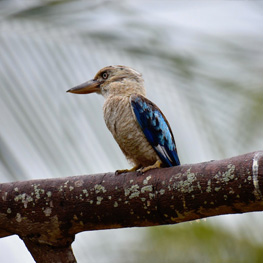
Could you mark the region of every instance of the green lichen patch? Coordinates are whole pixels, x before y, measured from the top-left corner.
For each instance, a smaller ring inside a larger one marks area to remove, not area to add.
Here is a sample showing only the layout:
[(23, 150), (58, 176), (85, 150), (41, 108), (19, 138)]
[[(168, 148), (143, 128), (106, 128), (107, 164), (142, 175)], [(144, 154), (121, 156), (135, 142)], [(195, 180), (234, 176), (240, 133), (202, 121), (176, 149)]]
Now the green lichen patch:
[(138, 184), (134, 184), (136, 185), (133, 185), (130, 187), (124, 189), (124, 192), (125, 196), (129, 196), (129, 199), (131, 199), (135, 197), (139, 197), (140, 193), (140, 191), (138, 189), (140, 188)]
[(148, 192), (152, 192), (153, 190), (153, 186), (152, 185), (148, 185), (141, 188), (141, 193)]
[(96, 204), (99, 205), (100, 205), (102, 200), (103, 200), (103, 197), (97, 196), (97, 200)]
[(96, 194), (101, 193), (105, 193), (106, 191), (105, 187), (99, 184), (97, 184), (94, 186), (95, 192)]

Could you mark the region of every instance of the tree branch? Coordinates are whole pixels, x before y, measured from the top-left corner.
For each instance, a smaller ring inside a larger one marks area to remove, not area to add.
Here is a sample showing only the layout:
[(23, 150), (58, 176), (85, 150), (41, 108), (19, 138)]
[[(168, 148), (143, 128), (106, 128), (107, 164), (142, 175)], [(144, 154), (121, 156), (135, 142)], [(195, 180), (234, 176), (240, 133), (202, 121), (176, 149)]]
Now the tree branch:
[(71, 248), (71, 244), (74, 240), (75, 234), (84, 231), (91, 230), (171, 224), (218, 215), (240, 213), (263, 210), (263, 150), (228, 159), (161, 169), (151, 170), (141, 175), (130, 173), (118, 175), (112, 173), (52, 179), (34, 180), (0, 184), (0, 237), (16, 234), (23, 240), (37, 262), (75, 262)]

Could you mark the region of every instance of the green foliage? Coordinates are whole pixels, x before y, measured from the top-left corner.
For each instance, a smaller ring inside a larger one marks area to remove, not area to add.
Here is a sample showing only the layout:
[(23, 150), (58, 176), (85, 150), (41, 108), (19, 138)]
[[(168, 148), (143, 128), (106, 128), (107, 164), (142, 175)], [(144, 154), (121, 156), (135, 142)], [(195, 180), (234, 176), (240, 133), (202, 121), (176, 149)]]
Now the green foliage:
[(244, 263), (255, 262), (259, 263), (263, 261), (263, 253), (262, 244), (258, 244), (242, 236), (242, 234), (237, 235), (212, 225), (206, 222), (199, 222), (185, 223), (174, 226), (168, 226), (152, 228), (148, 233), (144, 242), (144, 246), (145, 250), (138, 256), (138, 262), (142, 263), (149, 262), (161, 262), (168, 263), (172, 262), (183, 263), (194, 262), (211, 263), (234, 262)]

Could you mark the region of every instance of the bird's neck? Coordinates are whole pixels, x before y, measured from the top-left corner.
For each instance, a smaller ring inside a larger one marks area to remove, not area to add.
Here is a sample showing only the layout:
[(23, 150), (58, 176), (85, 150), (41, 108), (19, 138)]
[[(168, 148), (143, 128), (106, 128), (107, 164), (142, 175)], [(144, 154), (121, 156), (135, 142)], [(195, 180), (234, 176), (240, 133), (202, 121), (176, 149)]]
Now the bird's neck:
[(114, 96), (121, 97), (129, 97), (133, 94), (139, 94), (145, 96), (146, 96), (146, 93), (144, 87), (143, 82), (138, 82), (134, 80), (121, 80), (123, 81), (115, 82), (109, 84), (108, 90), (106, 94), (103, 96), (107, 99), (110, 97), (116, 97)]

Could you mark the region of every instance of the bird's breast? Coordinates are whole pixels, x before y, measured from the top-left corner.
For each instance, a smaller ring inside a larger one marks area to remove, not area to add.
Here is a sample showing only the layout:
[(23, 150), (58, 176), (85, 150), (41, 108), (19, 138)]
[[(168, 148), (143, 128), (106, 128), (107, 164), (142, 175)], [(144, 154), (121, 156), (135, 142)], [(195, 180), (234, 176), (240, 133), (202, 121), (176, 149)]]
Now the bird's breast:
[(154, 150), (147, 140), (142, 131), (139, 125), (134, 117), (130, 102), (129, 97), (115, 96), (113, 97), (109, 97), (105, 102), (103, 107), (105, 123), (119, 145), (121, 149), (129, 161), (137, 165), (147, 166), (153, 164), (158, 158), (158, 157)]

